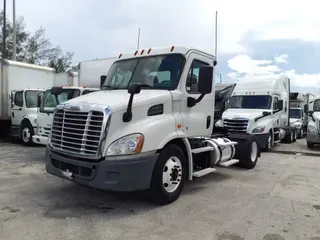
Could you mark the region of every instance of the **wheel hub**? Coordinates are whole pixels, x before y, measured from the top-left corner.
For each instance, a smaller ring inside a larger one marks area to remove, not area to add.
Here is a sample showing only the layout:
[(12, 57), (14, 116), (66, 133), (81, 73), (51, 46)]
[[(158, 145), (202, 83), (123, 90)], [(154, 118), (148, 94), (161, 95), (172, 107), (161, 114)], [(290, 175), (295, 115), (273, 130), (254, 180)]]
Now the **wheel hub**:
[(24, 142), (28, 142), (30, 139), (30, 132), (28, 128), (24, 128), (22, 132), (22, 138)]
[(163, 182), (163, 186), (166, 191), (170, 193), (175, 191), (179, 186), (182, 179), (182, 165), (180, 160), (176, 157), (172, 157), (168, 159), (163, 169), (163, 174), (162, 178)]

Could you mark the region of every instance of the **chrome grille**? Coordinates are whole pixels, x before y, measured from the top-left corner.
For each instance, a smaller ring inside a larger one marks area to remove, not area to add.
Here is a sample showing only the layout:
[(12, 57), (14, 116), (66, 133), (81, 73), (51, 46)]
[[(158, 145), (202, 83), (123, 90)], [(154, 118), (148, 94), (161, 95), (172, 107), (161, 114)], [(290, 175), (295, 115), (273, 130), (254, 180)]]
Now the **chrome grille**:
[(245, 132), (247, 130), (248, 124), (248, 120), (244, 119), (224, 119), (224, 127), (229, 131), (236, 131)]
[(72, 111), (60, 109), (57, 109), (54, 115), (52, 127), (51, 138), (51, 143), (54, 148), (74, 153), (86, 155), (96, 155), (98, 151), (99, 144), (104, 116), (102, 112), (95, 111), (85, 112)]

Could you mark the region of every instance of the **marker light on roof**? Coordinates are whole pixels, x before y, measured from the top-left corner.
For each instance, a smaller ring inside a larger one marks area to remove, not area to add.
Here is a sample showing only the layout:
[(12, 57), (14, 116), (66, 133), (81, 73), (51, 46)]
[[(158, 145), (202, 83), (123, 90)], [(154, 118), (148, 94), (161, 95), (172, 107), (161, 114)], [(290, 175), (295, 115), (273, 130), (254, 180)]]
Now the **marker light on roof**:
[(147, 53), (149, 54), (150, 53), (152, 49), (151, 48), (147, 50), (149, 51)]
[(144, 52), (144, 48), (141, 52), (141, 56)]
[(172, 52), (174, 50), (174, 46), (172, 46), (170, 50)]
[(121, 53), (118, 58), (121, 58), (122, 54), (123, 53)]
[(134, 56), (136, 56), (138, 52), (138, 50), (136, 50), (134, 54)]

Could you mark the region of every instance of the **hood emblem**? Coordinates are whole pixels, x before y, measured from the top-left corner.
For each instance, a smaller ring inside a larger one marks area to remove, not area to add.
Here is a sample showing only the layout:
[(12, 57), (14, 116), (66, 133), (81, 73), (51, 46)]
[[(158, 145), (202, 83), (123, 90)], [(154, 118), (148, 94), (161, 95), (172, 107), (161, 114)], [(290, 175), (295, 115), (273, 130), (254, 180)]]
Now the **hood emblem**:
[(81, 106), (67, 105), (66, 104), (63, 108), (67, 110), (80, 111), (81, 110)]

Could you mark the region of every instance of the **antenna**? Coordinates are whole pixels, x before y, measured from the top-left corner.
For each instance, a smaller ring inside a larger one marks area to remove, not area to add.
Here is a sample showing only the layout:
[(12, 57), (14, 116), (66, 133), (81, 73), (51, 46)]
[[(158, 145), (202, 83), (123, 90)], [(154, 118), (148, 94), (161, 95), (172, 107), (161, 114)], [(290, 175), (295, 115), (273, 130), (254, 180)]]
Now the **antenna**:
[(214, 62), (214, 66), (218, 65), (217, 64), (217, 51), (218, 37), (217, 38), (218, 32), (218, 24), (217, 26), (218, 18), (218, 13), (216, 10), (215, 15), (215, 49), (214, 58), (215, 58)]
[(140, 38), (140, 28), (138, 29), (138, 33), (137, 46), (137, 50), (139, 50)]

